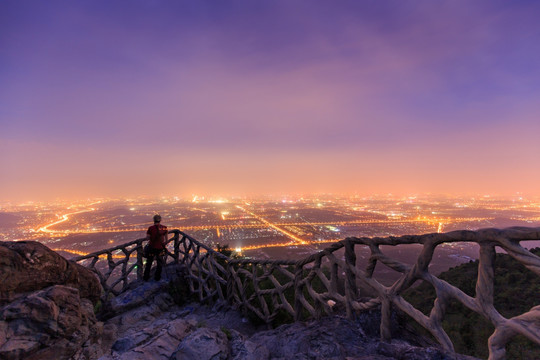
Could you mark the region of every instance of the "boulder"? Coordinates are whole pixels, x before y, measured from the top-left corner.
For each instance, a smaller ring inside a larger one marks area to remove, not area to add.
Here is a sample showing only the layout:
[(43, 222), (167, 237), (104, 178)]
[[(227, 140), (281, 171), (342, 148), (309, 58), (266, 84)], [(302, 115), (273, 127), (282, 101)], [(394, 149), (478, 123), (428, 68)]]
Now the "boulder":
[[(266, 347), (272, 359), (384, 359), (421, 360), (458, 360), (471, 359), (470, 357), (454, 354), (449, 354), (439, 349), (432, 347), (421, 347), (415, 346), (406, 341), (397, 339), (387, 343), (381, 342), (379, 338), (368, 335), (362, 326), (371, 324), (349, 320), (343, 317), (334, 316), (303, 323), (298, 323), (283, 325), (273, 330), (263, 331), (255, 334), (248, 339), (252, 350), (262, 354), (261, 348)], [(234, 355), (239, 359), (254, 359), (253, 355), (248, 351), (241, 351)]]
[(270, 353), (268, 349), (265, 344), (257, 344), (248, 340), (246, 336), (237, 331), (233, 329), (226, 329), (230, 334), (230, 340), (229, 340), (231, 352), (231, 360), (266, 360), (270, 359)]
[(118, 334), (128, 333), (138, 327), (139, 329), (148, 327), (150, 324), (157, 323), (161, 321), (160, 317), (165, 316), (170, 320), (174, 320), (178, 315), (173, 311), (178, 308), (176, 308), (172, 299), (167, 293), (160, 293), (146, 300), (147, 304), (139, 306), (124, 312), (119, 311), (115, 317), (106, 320), (106, 325), (114, 326)]
[(94, 315), (92, 303), (87, 299), (81, 299), (77, 289), (60, 285), (55, 285), (14, 301), (0, 309), (0, 358), (8, 360), (13, 359), (69, 359), (75, 357), (83, 359), (95, 359), (100, 354), (99, 343), (102, 331), (102, 323), (98, 323)]
[(108, 318), (128, 311), (129, 310), (143, 306), (154, 301), (154, 299), (164, 293), (167, 289), (168, 283), (164, 281), (157, 282), (151, 281), (153, 282), (143, 282), (137, 283), (138, 286), (131, 290), (129, 290), (115, 297), (109, 301), (106, 308), (101, 316), (104, 318)]
[(207, 328), (199, 328), (184, 338), (170, 359), (181, 360), (226, 360), (229, 356), (229, 343), (226, 335), (223, 331)]
[(455, 354), (448, 354), (435, 347), (421, 347), (399, 337), (391, 342), (381, 342), (378, 333), (379, 313), (362, 314), (353, 321), (338, 315), (310, 321), (283, 325), (273, 330), (263, 330), (248, 323), (241, 312), (222, 306), (209, 307), (195, 304), (179, 308), (172, 306), (167, 310), (159, 306), (165, 299), (154, 298), (152, 303), (131, 310), (107, 321), (106, 327), (113, 327), (117, 335), (116, 341), (105, 351), (106, 355), (100, 360), (165, 359), (221, 359), (244, 360), (294, 359), (385, 360), (395, 359), (410, 360), (462, 360), (471, 358)]
[(295, 323), (281, 326), (273, 330), (261, 332), (251, 337), (250, 341), (255, 344), (266, 347), (270, 353), (270, 358), (286, 358), (293, 355), (299, 358), (304, 357), (318, 359), (341, 359), (349, 353), (354, 353), (361, 348), (361, 344), (365, 342), (365, 336), (361, 329), (348, 322), (346, 319), (336, 319), (326, 322)]
[[(104, 333), (102, 344), (104, 355), (100, 360), (137, 359), (168, 359), (173, 353), (182, 339), (196, 327), (196, 321), (187, 319), (184, 317), (192, 312), (187, 309), (183, 309), (176, 306), (172, 297), (166, 292), (154, 294), (140, 303), (139, 299), (140, 291), (135, 291), (130, 295), (126, 294), (122, 299), (131, 299), (137, 302), (140, 306), (118, 314), (114, 317), (107, 320), (104, 325)], [(153, 287), (152, 282), (141, 285)], [(130, 306), (117, 308), (123, 311)]]
[(177, 319), (172, 321), (161, 324), (161, 327), (157, 326), (152, 326), (141, 331), (120, 339), (113, 345), (112, 353), (116, 356), (112, 357), (121, 360), (138, 360), (169, 359), (180, 342), (189, 332), (193, 330), (193, 324), (183, 319)]
[(388, 357), (403, 360), (431, 360), (435, 359), (448, 360), (456, 359), (452, 355), (446, 354), (439, 349), (433, 348), (426, 348), (413, 346), (405, 341), (395, 340), (389, 343), (381, 342), (377, 345), (377, 353)]
[(35, 291), (43, 289), (53, 285), (65, 285), (78, 289), (80, 297), (88, 299), (95, 304), (99, 299), (102, 289), (98, 279), (92, 271), (82, 266), (67, 260), (41, 243), (30, 241), (23, 241), (19, 242), (0, 242), (0, 307), (20, 297)]

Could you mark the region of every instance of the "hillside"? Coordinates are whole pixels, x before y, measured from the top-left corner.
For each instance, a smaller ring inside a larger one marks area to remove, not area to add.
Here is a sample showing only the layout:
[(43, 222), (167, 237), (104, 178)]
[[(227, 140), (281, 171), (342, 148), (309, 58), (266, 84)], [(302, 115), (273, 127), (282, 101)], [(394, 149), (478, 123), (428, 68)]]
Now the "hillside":
[(422, 360), (467, 360), (465, 356), (449, 354), (436, 347), (420, 347), (398, 336), (390, 342), (382, 342), (378, 334), (380, 313), (376, 311), (360, 314), (354, 319), (347, 319), (342, 313), (316, 320), (283, 325), (273, 329), (251, 323), (244, 313), (230, 306), (224, 301), (216, 301), (211, 307), (194, 302), (187, 285), (185, 269), (174, 264), (169, 264), (161, 281), (133, 282), (127, 290), (110, 300), (106, 307), (98, 300), (102, 290), (97, 279), (90, 270), (65, 259), (41, 244), (34, 242), (0, 242), (0, 358), (8, 360), (66, 359), (87, 360), (149, 360), (154, 359), (213, 360), (328, 359), (384, 360), (397, 359)]
[[(386, 310), (402, 309), (428, 329), (442, 330), (436, 319), (426, 324), (419, 312), (408, 309), (400, 297), (387, 297), (387, 289), (359, 273), (348, 271), (355, 265), (354, 246), (396, 245), (414, 243), (425, 244), (417, 261), (424, 269), (428, 268), (435, 245), (441, 242), (500, 242), (523, 263), (540, 269), (540, 258), (508, 243), (540, 238), (540, 228), (508, 228), (382, 238), (347, 238), (299, 262), (286, 260), (230, 259), (223, 246), (217, 251), (178, 230), (173, 229), (165, 275), (161, 282), (143, 282), (143, 238), (68, 261), (41, 244), (34, 242), (3, 242), (0, 246), (0, 357), (8, 359), (43, 358), (55, 352), (57, 358), (95, 359), (103, 356), (130, 359), (141, 352), (155, 354), (155, 346), (165, 350), (166, 358), (188, 358), (189, 349), (214, 348), (220, 358), (241, 359), (237, 355), (246, 351), (249, 358), (291, 358), (291, 354), (304, 358), (341, 358), (362, 356), (410, 359), (466, 358), (448, 354), (436, 349), (422, 351), (416, 345), (433, 346), (422, 330), (400, 322), (399, 313)], [(504, 359), (506, 354), (500, 348), (511, 341), (507, 359), (538, 359), (538, 346), (512, 337), (515, 331), (525, 333), (539, 345), (538, 325), (540, 306), (534, 306), (540, 288), (536, 276), (508, 257), (492, 253), (494, 263), (486, 261), (490, 269), (495, 269), (496, 279), (489, 275), (488, 279), (495, 282), (495, 305), (505, 317), (520, 316), (502, 324), (497, 330), (507, 331), (492, 341), (491, 355), (493, 359)], [(437, 336), (445, 349), (487, 357), (487, 346), (483, 346), (493, 329), (476, 315), (450, 302), (449, 295), (462, 299), (465, 295), (441, 288), (438, 298), (443, 304), (438, 313), (454, 343)], [(474, 296), (478, 263), (472, 262), (440, 276), (444, 280)], [(434, 295), (428, 287), (418, 287), (403, 295), (426, 314), (432, 308)], [(209, 312), (219, 318), (227, 306), (238, 314), (223, 322), (212, 323), (203, 311), (197, 319), (190, 319), (191, 309), (197, 308), (193, 302), (220, 305)], [(373, 257), (401, 272), (408, 268), (374, 249)], [(254, 314), (254, 326), (264, 325), (265, 331), (248, 330), (244, 333), (231, 325), (248, 323)], [(356, 292), (358, 283), (368, 286), (380, 296)], [(480, 308), (470, 305), (482, 315), (490, 310), (485, 301)], [(147, 317), (157, 308), (164, 314), (160, 319)], [(374, 312), (375, 322), (365, 321), (366, 312)], [(283, 325), (283, 315), (297, 322)], [(173, 336), (164, 345), (161, 334)], [(198, 340), (215, 339), (203, 347)], [(420, 355), (403, 357), (404, 352)], [(319, 348), (323, 342), (331, 347)], [(319, 350), (311, 356), (313, 346)], [(329, 329), (318, 332), (333, 322)], [(166, 319), (175, 319), (174, 326)], [(481, 293), (492, 293), (489, 288)], [(241, 332), (236, 338), (233, 331)]]
[[(540, 304), (540, 278), (508, 255), (497, 253), (495, 263), (494, 306), (504, 317), (509, 318), (527, 311), (533, 307)], [(487, 340), (495, 328), (487, 320), (454, 300), (449, 307), (443, 325), (445, 330), (451, 338), (458, 353), (466, 354), (481, 358), (488, 358)], [(438, 277), (459, 288), (469, 295), (474, 297), (478, 268), (478, 259), (450, 269)], [(540, 347), (524, 337), (518, 336), (507, 348), (507, 359), (540, 359)], [(408, 292), (403, 296), (411, 303), (426, 314), (431, 310), (435, 296), (433, 287), (426, 282)], [(540, 248), (531, 250), (535, 255), (540, 255)]]

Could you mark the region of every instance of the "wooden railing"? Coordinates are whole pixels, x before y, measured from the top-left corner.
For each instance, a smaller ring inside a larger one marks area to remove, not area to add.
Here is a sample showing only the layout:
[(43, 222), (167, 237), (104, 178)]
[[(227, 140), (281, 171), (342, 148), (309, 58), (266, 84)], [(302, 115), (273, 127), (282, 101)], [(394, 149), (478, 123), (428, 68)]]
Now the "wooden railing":
[[(110, 248), (91, 253), (87, 255), (77, 257), (70, 259), (92, 270), (98, 277), (103, 288), (102, 301), (107, 301), (111, 296), (116, 296), (126, 291), (131, 283), (142, 280), (143, 276), (143, 243), (147, 238), (142, 238)], [(180, 233), (178, 230), (168, 231), (174, 236), (168, 239), (164, 258), (166, 263), (174, 262), (178, 263), (180, 254), (178, 250)]]
[[(540, 240), (540, 228), (516, 228), (500, 229), (485, 229), (477, 231), (455, 231), (447, 233), (378, 238), (346, 238), (317, 253), (299, 261), (231, 259), (199, 242), (183, 232), (176, 230), (169, 232), (174, 234), (167, 247), (167, 261), (184, 265), (190, 289), (201, 302), (221, 299), (250, 312), (269, 324), (280, 314), (287, 314), (296, 320), (307, 318), (319, 318), (325, 314), (331, 314), (335, 306), (344, 307), (349, 317), (358, 311), (380, 308), (381, 312), (380, 332), (383, 339), (391, 339), (391, 314), (393, 306), (407, 314), (433, 335), (445, 350), (454, 352), (453, 344), (442, 327), (445, 311), (451, 299), (455, 299), (468, 308), (489, 320), (496, 327), (488, 343), (490, 359), (502, 359), (505, 355), (505, 345), (516, 335), (521, 334), (540, 345), (540, 306), (535, 306), (527, 312), (509, 319), (502, 316), (493, 305), (495, 247), (499, 247), (540, 277), (540, 258), (519, 245), (521, 241)], [(142, 244), (144, 238), (132, 242), (75, 259), (96, 271), (104, 288), (104, 299), (108, 299), (109, 294), (118, 294), (127, 289), (129, 282), (142, 279)], [(436, 277), (428, 271), (436, 247), (443, 243), (475, 243), (479, 245), (479, 265), (475, 296), (471, 297), (456, 287)], [(418, 280), (428, 282), (436, 290), (436, 300), (429, 316), (417, 309), (402, 297), (402, 293)], [(416, 260), (410, 265), (391, 258), (381, 251), (382, 245), (420, 244), (422, 248)], [(384, 286), (372, 276), (378, 262), (402, 274), (391, 286)], [(356, 246), (369, 248), (370, 256), (364, 269), (357, 266)], [(107, 266), (103, 271), (96, 266), (102, 256), (106, 256)], [(120, 276), (109, 282), (116, 270)], [(121, 254), (122, 258), (115, 263), (114, 258)], [(136, 276), (131, 275), (136, 268)]]

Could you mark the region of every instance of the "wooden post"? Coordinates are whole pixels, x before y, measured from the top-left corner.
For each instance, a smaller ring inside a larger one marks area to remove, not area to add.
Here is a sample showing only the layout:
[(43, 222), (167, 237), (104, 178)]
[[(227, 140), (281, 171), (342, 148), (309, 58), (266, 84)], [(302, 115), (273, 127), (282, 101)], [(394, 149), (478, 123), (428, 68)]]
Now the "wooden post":
[(345, 272), (346, 277), (345, 282), (346, 308), (347, 316), (350, 320), (353, 316), (352, 301), (357, 300), (358, 296), (358, 292), (356, 284), (356, 278), (355, 273), (350, 269), (356, 267), (356, 255), (354, 251), (354, 244), (349, 240), (345, 240), (344, 244), (345, 246), (345, 258), (347, 266)]
[(178, 264), (179, 262), (179, 234), (177, 231), (174, 236), (173, 250), (174, 256), (174, 260), (175, 264)]
[(233, 304), (234, 302), (234, 295), (233, 297), (234, 289), (234, 279), (232, 275), (231, 270), (232, 265), (230, 264), (230, 260), (228, 260), (227, 259), (225, 268), (226, 272), (226, 275), (225, 273), (227, 283), (226, 288), (226, 299), (228, 304)]
[(493, 291), (494, 271), (493, 266), (495, 258), (495, 251), (494, 246), (485, 244), (480, 245), (479, 257), (478, 280), (476, 286), (476, 297), (482, 307), (493, 307)]
[(332, 294), (337, 294), (338, 292), (338, 265), (337, 263), (333, 263), (331, 266), (331, 289), (330, 289)]
[(384, 341), (390, 341), (392, 336), (391, 329), (391, 302), (386, 298), (382, 300), (381, 313), (381, 322), (380, 326), (381, 340)]
[(295, 278), (294, 282), (295, 296), (295, 321), (301, 321), (302, 317), (303, 306), (301, 300), (303, 297), (303, 293), (302, 295), (303, 289), (302, 279), (303, 271), (303, 266), (297, 264), (295, 267)]
[(143, 278), (143, 241), (141, 241), (137, 243), (137, 280), (142, 280)]

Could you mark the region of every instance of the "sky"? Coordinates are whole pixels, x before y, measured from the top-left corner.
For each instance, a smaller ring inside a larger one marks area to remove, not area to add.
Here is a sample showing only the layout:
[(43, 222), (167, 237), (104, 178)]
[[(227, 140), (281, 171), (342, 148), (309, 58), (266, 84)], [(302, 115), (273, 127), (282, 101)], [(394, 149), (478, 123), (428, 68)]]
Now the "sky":
[(107, 196), (231, 195), (295, 193), (352, 193), (365, 195), (379, 193), (516, 194), (540, 195), (540, 3), (536, 1), (434, 1), (430, 0), (300, 1), (156, 1), (152, 0), (78, 1), (3, 0), (0, 6), (0, 200), (13, 201), (64, 199)]

